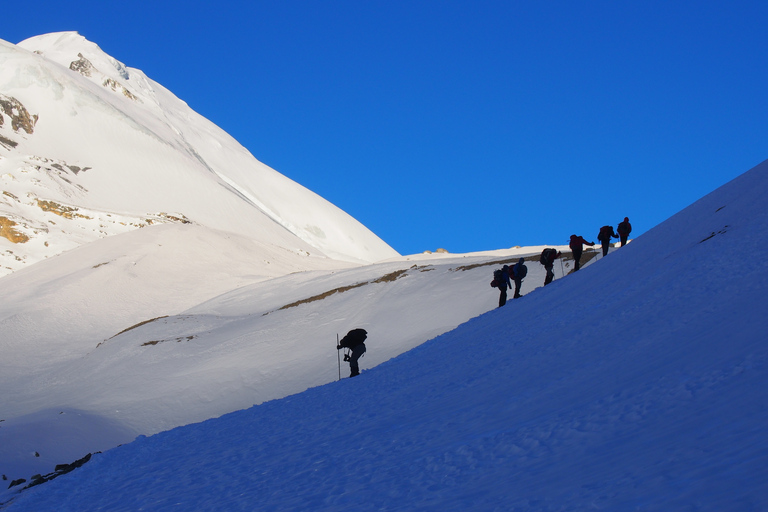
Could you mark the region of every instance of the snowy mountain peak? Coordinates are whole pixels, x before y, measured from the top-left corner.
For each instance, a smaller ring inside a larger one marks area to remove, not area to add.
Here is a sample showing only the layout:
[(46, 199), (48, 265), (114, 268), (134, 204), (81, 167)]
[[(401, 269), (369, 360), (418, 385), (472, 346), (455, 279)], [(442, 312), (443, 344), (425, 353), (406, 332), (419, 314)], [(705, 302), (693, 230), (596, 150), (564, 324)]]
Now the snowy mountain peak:
[(138, 99), (120, 82), (131, 80), (131, 75), (125, 65), (102, 51), (98, 45), (89, 41), (76, 32), (60, 32), (33, 37), (19, 43), (18, 47), (26, 49), (40, 55), (49, 61), (57, 63), (79, 73), (99, 85), (111, 88), (114, 92), (121, 88), (120, 92), (130, 99)]
[(357, 221), (322, 198), (260, 162), (220, 128), (191, 110), (188, 105), (138, 70), (127, 67), (75, 32), (62, 32), (30, 38), (15, 46), (0, 40), (0, 246), (0, 276), (96, 240), (161, 223), (183, 222), (252, 239), (268, 247), (281, 247), (289, 254), (305, 254), (350, 262), (372, 262), (398, 255), (394, 250)]

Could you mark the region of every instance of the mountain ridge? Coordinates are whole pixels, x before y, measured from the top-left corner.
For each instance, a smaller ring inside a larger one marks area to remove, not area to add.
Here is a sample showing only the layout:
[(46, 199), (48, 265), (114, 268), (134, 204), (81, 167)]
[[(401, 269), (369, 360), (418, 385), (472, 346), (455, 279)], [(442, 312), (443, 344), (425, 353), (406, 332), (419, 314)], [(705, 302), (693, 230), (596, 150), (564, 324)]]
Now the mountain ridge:
[[(4, 274), (95, 239), (136, 228), (148, 217), (154, 222), (174, 222), (173, 217), (290, 248), (295, 248), (350, 262), (370, 262), (398, 255), (394, 250), (350, 216), (317, 195), (261, 163), (221, 129), (190, 109), (188, 105), (138, 70), (126, 66), (101, 51), (97, 45), (70, 31), (31, 38), (16, 45), (0, 42), (0, 92), (5, 106), (0, 116), (10, 121), (0, 124), (0, 175), (3, 194), (0, 198), (0, 215), (6, 219), (5, 228), (28, 238), (24, 241), (1, 238), (0, 266)], [(59, 204), (71, 211), (91, 211), (76, 219), (57, 218), (40, 209), (38, 202)]]

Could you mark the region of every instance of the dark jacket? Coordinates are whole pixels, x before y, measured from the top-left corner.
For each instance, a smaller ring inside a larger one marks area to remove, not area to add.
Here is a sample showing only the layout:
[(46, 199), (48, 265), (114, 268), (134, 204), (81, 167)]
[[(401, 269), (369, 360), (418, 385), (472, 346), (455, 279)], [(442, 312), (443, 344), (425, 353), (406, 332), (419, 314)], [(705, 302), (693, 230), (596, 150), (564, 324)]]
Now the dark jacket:
[[(521, 280), (524, 278), (524, 274), (527, 275), (527, 268), (524, 263), (524, 259), (522, 256), (517, 263), (512, 267), (512, 278), (515, 280)], [(525, 268), (524, 273), (521, 269)]]
[(631, 232), (632, 228), (630, 223), (628, 217), (625, 217), (623, 222), (621, 222), (618, 226), (617, 230), (619, 234), (619, 235), (627, 237)]
[(582, 236), (572, 235), (571, 234), (569, 247), (575, 251), (583, 249), (584, 245), (592, 246), (596, 245), (592, 242), (587, 242)]
[(608, 242), (612, 238), (620, 238), (614, 231), (613, 226), (603, 226), (600, 230), (597, 239), (603, 242)]
[[(502, 269), (503, 279), (504, 279), (503, 284), (507, 286), (511, 290), (512, 286), (510, 278), (510, 273), (513, 271), (506, 265), (504, 265)], [(502, 284), (499, 284), (500, 289), (502, 286)]]
[(359, 345), (363, 345), (365, 340), (367, 337), (367, 332), (363, 329), (358, 328), (350, 331), (342, 338), (337, 347), (337, 349), (344, 348), (353, 348)]
[(555, 250), (551, 250), (546, 257), (546, 260), (542, 263), (545, 267), (550, 267), (554, 264), (554, 260), (555, 260), (561, 256), (561, 252)]

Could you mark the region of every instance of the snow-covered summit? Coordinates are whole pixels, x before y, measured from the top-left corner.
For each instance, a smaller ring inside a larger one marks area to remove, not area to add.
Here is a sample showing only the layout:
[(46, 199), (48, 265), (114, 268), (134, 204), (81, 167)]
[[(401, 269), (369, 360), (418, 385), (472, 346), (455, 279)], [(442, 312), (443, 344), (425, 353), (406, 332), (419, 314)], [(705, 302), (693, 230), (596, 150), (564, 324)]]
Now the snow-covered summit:
[[(152, 94), (148, 83), (141, 83), (142, 74), (138, 73), (134, 80), (125, 65), (102, 51), (98, 45), (86, 39), (76, 32), (59, 32), (33, 37), (21, 42), (17, 46), (42, 56), (49, 61), (57, 63), (79, 73), (98, 85), (118, 89), (129, 98), (141, 93), (144, 100)], [(130, 93), (123, 83), (130, 83), (136, 90)]]
[(17, 45), (0, 41), (0, 258), (0, 276), (100, 238), (160, 223), (190, 223), (243, 236), (290, 251), (353, 262), (371, 262), (397, 256), (395, 251), (356, 220), (322, 198), (260, 162), (224, 131), (189, 108), (185, 103), (137, 69), (127, 67), (75, 32), (63, 32), (30, 38)]

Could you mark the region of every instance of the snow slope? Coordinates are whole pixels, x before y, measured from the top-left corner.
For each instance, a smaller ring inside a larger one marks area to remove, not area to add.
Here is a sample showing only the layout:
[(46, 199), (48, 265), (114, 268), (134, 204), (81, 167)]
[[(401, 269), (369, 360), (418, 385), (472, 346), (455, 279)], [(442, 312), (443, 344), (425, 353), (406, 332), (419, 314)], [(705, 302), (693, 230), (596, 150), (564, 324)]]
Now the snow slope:
[[(496, 306), (499, 293), (488, 286), (494, 262), (517, 260), (517, 256), (541, 249), (524, 248), (473, 255), (420, 255), (359, 267), (327, 269), (328, 259), (316, 258), (318, 270), (289, 273), (284, 255), (277, 255), (275, 263), (261, 263), (265, 269), (275, 267), (276, 277), (260, 281), (251, 275), (257, 264), (246, 260), (253, 243), (228, 236), (188, 243), (198, 229), (194, 226), (163, 225), (111, 237), (39, 263), (2, 279), (7, 286), (0, 288), (4, 354), (0, 383), (7, 392), (3, 397), (0, 433), (0, 472), (14, 478), (49, 472), (57, 464), (76, 459), (88, 452), (110, 448), (134, 438), (244, 408), (338, 379), (336, 334), (346, 332), (353, 323), (379, 333), (378, 349), (365, 356), (365, 367), (374, 366)], [(99, 443), (68, 439), (70, 432), (57, 427), (62, 411), (83, 416), (81, 430), (99, 429), (92, 435)], [(524, 294), (543, 283), (543, 268), (535, 263), (522, 288)], [(229, 258), (223, 261), (217, 250), (227, 246)], [(114, 425), (114, 435), (107, 433), (104, 425)], [(191, 258), (177, 258), (181, 252), (191, 252)], [(25, 432), (33, 424), (34, 436)]]
[[(759, 255), (768, 240), (768, 161), (707, 196), (613, 254), (503, 307), (484, 314), (356, 377), (320, 386), (292, 396), (138, 440), (98, 455), (80, 469), (17, 495), (7, 510), (342, 510), (539, 510), (546, 511), (617, 510), (685, 510), (740, 511), (768, 509), (768, 351), (763, 301), (768, 287), (768, 266)], [(346, 315), (339, 325), (358, 326), (356, 312), (368, 305), (363, 299), (356, 306), (326, 310), (310, 321), (322, 333), (324, 321), (341, 321), (329, 312)], [(440, 314), (446, 297), (464, 291), (447, 274), (437, 281), (427, 314)], [(387, 331), (370, 328), (369, 357), (385, 349), (389, 334), (415, 325), (403, 308), (404, 322), (390, 324)], [(231, 301), (222, 298), (200, 307), (222, 322)], [(259, 301), (245, 290), (232, 296), (234, 316), (242, 313), (236, 305)], [(396, 303), (414, 289), (390, 296)], [(468, 309), (479, 298), (464, 296)], [(475, 285), (487, 288), (486, 278)]]
[(190, 109), (183, 101), (136, 69), (124, 65), (75, 32), (63, 32), (34, 37), (15, 46), (0, 40), (0, 268), (2, 275), (92, 241), (157, 223), (190, 223), (251, 238), (269, 244), (351, 262), (370, 262), (397, 256), (396, 252), (353, 218), (310, 191), (263, 164), (225, 132)]
[[(359, 223), (320, 198), (256, 161), (243, 147), (138, 70), (126, 67), (74, 32), (38, 36), (14, 46), (0, 41), (0, 258), (5, 276), (0, 287), (0, 390), (0, 473), (14, 478), (49, 472), (57, 464), (146, 435), (229, 412), (332, 381), (338, 377), (330, 346), (351, 320), (348, 309), (359, 308), (353, 320), (389, 336), (381, 350), (368, 355), (367, 364), (376, 365), (493, 307), (497, 293), (475, 284), (487, 281), (487, 267), (457, 271), (453, 267), (507, 258), (530, 249), (469, 256), (429, 255), (424, 262), (400, 257)], [(431, 310), (443, 278), (452, 281), (457, 291), (444, 298), (439, 313)], [(285, 310), (281, 307), (339, 289), (347, 290), (329, 298)], [(316, 318), (330, 316), (323, 330), (318, 331)], [(412, 328), (402, 329), (405, 310)], [(467, 297), (478, 299), (468, 308)]]

